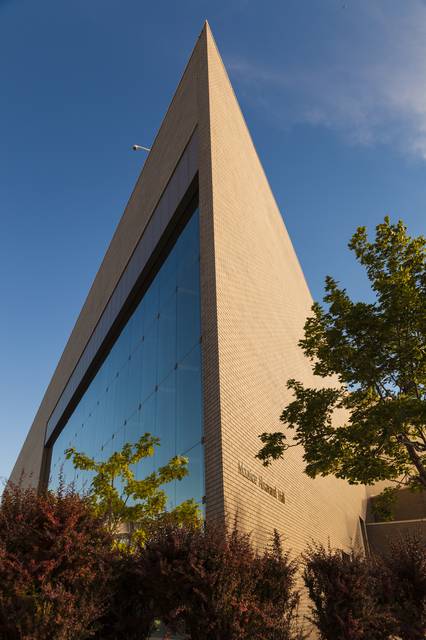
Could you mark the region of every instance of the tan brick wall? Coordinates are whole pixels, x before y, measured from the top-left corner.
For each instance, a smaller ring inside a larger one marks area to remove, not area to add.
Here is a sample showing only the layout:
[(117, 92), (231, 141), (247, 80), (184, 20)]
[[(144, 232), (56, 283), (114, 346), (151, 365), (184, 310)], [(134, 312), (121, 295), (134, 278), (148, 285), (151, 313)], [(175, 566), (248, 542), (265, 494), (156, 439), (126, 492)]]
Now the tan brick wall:
[[(221, 431), (225, 511), (232, 520), (236, 514), (241, 527), (253, 531), (255, 539), (261, 544), (265, 543), (275, 527), (285, 536), (296, 554), (313, 538), (346, 548), (354, 542), (358, 519), (364, 508), (365, 490), (331, 478), (311, 480), (303, 472), (302, 450), (291, 449), (284, 460), (265, 470), (254, 457), (259, 448), (258, 433), (280, 428), (279, 415), (289, 397), (285, 385), (287, 378), (294, 377), (308, 384), (315, 384), (309, 364), (297, 345), (312, 302), (305, 280), (213, 40), (207, 28), (209, 103), (211, 138), (212, 200), (214, 247), (214, 271), (216, 280)], [(285, 490), (286, 503), (282, 504), (238, 473), (239, 461), (269, 484)], [(206, 431), (212, 430), (211, 417), (206, 414)]]
[(207, 55), (207, 30), (203, 29), (199, 44), (198, 89), (199, 187), (200, 233), (201, 318), (202, 340), (203, 388), (205, 455), (205, 489), (207, 498), (206, 513), (207, 518), (223, 521), (224, 514), (222, 432), (221, 427), (221, 397), (219, 385), (219, 360), (216, 291), (215, 239), (214, 218), (214, 207), (212, 183), (212, 169), (210, 123), (209, 78), (209, 71)]

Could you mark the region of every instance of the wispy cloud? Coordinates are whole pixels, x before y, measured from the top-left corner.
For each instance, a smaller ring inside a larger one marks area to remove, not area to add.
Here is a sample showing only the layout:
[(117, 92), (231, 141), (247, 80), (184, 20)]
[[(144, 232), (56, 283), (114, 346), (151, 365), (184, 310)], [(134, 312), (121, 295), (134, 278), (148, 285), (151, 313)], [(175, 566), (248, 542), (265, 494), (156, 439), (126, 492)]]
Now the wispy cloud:
[[(232, 76), (246, 92), (247, 97), (255, 101), (281, 126), (288, 127), (301, 123), (325, 127), (338, 132), (350, 143), (363, 145), (388, 144), (403, 152), (426, 158), (426, 4), (421, 0), (406, 2), (364, 3), (349, 5), (342, 24), (321, 52), (319, 59), (287, 64), (285, 60), (271, 65), (259, 65), (251, 59), (233, 58), (228, 65)], [(303, 55), (303, 44), (299, 51)]]

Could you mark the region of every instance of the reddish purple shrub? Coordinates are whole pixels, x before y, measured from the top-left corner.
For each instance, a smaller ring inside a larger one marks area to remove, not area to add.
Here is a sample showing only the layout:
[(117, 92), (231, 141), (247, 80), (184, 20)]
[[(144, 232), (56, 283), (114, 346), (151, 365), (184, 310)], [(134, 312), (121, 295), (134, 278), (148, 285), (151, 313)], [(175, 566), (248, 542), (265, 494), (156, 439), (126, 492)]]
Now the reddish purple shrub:
[(398, 630), (396, 634), (404, 640), (424, 640), (426, 636), (426, 540), (419, 533), (399, 539), (391, 544), (389, 552), (381, 559), (377, 559), (374, 568), (377, 578), (381, 580), (383, 604), (389, 607), (398, 622)]
[(95, 640), (144, 640), (149, 637), (154, 625), (156, 614), (153, 603), (148, 594), (149, 590), (150, 579), (146, 576), (141, 558), (142, 549), (135, 553), (117, 550), (112, 561), (111, 596), (104, 613), (99, 622), (99, 626), (95, 636)]
[(297, 569), (297, 564), (290, 559), (289, 551), (283, 552), (281, 538), (276, 530), (274, 534), (270, 548), (266, 549), (263, 555), (257, 559), (257, 566), (255, 570), (256, 596), (259, 602), (261, 614), (260, 627), (257, 637), (267, 640), (274, 640), (292, 638), (302, 638), (303, 634), (299, 628), (297, 613), (301, 594), (295, 589)]
[(310, 620), (318, 630), (322, 640), (388, 640), (392, 633), (396, 633), (397, 624), (388, 607), (381, 600), (381, 584), (372, 573), (369, 560), (355, 554), (344, 554), (338, 550), (327, 549), (320, 545), (313, 545), (308, 548), (304, 558), (305, 562), (304, 579), (312, 604)]
[(160, 532), (147, 545), (142, 561), (147, 580), (150, 575), (150, 596), (155, 604), (158, 616), (172, 629), (185, 628), (192, 640), (200, 640), (208, 637), (214, 640), (224, 638), (241, 639), (246, 637), (245, 632), (257, 612), (252, 575), (252, 569), (255, 557), (248, 537), (240, 535), (235, 531), (227, 537), (219, 529), (191, 530), (179, 528), (169, 528)]
[(225, 535), (223, 530), (210, 527), (202, 529), (173, 526), (164, 526), (155, 532), (146, 545), (116, 561), (115, 594), (109, 610), (103, 618), (104, 625), (97, 637), (103, 640), (141, 640), (148, 637), (155, 621), (160, 619), (171, 632), (185, 632), (193, 640), (283, 640), (295, 640), (302, 637), (297, 630), (296, 615), (299, 596), (295, 588), (296, 567), (282, 551), (278, 535), (276, 535), (272, 547), (262, 557), (256, 554), (248, 536), (239, 533), (235, 530)]
[(0, 506), (0, 637), (4, 640), (74, 640), (90, 636), (102, 611), (106, 600), (110, 568), (111, 551), (111, 538), (105, 531), (101, 521), (93, 516), (89, 502), (72, 492), (38, 494), (34, 490), (8, 486), (4, 492)]
[(255, 553), (249, 537), (235, 530), (224, 535), (223, 530), (210, 527), (203, 529), (173, 528), (162, 529), (148, 544), (141, 557), (144, 579), (149, 586), (145, 596), (147, 602), (152, 602), (156, 616), (164, 621), (168, 627), (174, 630), (185, 629), (192, 640), (224, 640), (243, 640), (255, 638), (259, 640), (288, 640), (299, 637), (296, 626), (296, 613), (299, 597), (295, 589), (295, 566), (283, 552), (277, 534), (271, 550), (260, 556)]

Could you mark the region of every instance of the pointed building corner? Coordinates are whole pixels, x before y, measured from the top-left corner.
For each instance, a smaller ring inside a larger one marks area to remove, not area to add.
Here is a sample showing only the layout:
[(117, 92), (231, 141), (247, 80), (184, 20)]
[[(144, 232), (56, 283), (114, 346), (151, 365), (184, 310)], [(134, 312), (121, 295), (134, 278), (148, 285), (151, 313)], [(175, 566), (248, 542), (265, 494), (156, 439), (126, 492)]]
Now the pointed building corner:
[(194, 52), (197, 48), (197, 46), (200, 42), (205, 44), (206, 47), (209, 40), (214, 40), (211, 29), (210, 25), (207, 18), (204, 21), (204, 22), (198, 37), (197, 42), (194, 48)]
[[(238, 512), (241, 528), (252, 531), (257, 543), (266, 544), (271, 523), (275, 522), (303, 549), (300, 533), (280, 500), (265, 504), (258, 493), (268, 487), (275, 487), (277, 496), (297, 478), (297, 490), (303, 497), (313, 493), (319, 504), (326, 504), (332, 525), (324, 525), (317, 537), (326, 540), (328, 535), (339, 544), (348, 545), (345, 519), (340, 515), (351, 510), (355, 520), (362, 511), (364, 489), (340, 485), (333, 478), (316, 482), (314, 490), (305, 474), (302, 453), (293, 449), (287, 456), (285, 464), (279, 461), (266, 472), (255, 459), (259, 446), (258, 434), (276, 424), (287, 399), (282, 382), (294, 377), (312, 386), (316, 385), (310, 365), (297, 345), (306, 319), (310, 314), (312, 300), (305, 278), (263, 168), (224, 64), (210, 28), (205, 25), (207, 65), (198, 117), (209, 125), (200, 129), (200, 166), (201, 258), (203, 338), (204, 355), (209, 348), (208, 376), (216, 369), (218, 378), (217, 384), (205, 384), (204, 393), (205, 402), (206, 460), (218, 469), (216, 449), (221, 452), (220, 473), (223, 480), (223, 511), (232, 519)], [(256, 491), (252, 480), (247, 484), (238, 469), (240, 464), (249, 470), (250, 479), (258, 478)], [(207, 505), (216, 479), (206, 463), (206, 480), (212, 478), (207, 491)], [(303, 529), (316, 536), (307, 513), (303, 513)]]

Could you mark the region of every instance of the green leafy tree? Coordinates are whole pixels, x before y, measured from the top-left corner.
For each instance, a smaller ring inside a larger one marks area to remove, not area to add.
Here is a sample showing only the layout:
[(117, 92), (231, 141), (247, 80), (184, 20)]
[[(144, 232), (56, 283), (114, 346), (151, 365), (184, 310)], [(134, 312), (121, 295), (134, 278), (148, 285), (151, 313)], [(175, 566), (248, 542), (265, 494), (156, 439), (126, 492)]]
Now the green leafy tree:
[(348, 244), (368, 276), (374, 296), (372, 302), (354, 302), (332, 277), (326, 277), (324, 307), (317, 303), (312, 306), (313, 315), (305, 323), (304, 338), (298, 343), (311, 361), (314, 374), (323, 378), (334, 377), (326, 388), (308, 388), (294, 379), (287, 382), (287, 386), (294, 394), (294, 400), (287, 405), (280, 418), (294, 436), (289, 442), (285, 433), (264, 433), (260, 436), (263, 446), (257, 456), (265, 465), (282, 456), (289, 447), (302, 445), (304, 449), (305, 471), (311, 477), (332, 474), (353, 484), (371, 484), (381, 480), (389, 480), (413, 488), (426, 488), (426, 241), (424, 237), (410, 237), (402, 220), (393, 225), (387, 216), (377, 227), (375, 241), (369, 243), (365, 226), (358, 229)]
[(66, 459), (72, 459), (74, 468), (94, 473), (89, 490), (95, 513), (103, 519), (108, 530), (115, 535), (121, 534), (121, 539), (126, 539), (132, 543), (143, 543), (152, 526), (167, 522), (179, 524), (198, 525), (201, 516), (197, 503), (192, 499), (183, 502), (172, 510), (166, 512), (167, 496), (162, 486), (176, 480), (181, 481), (188, 473), (188, 458), (181, 456), (175, 456), (165, 465), (141, 479), (135, 478), (135, 467), (141, 460), (154, 455), (155, 447), (160, 445), (159, 439), (146, 432), (135, 444), (126, 443), (120, 451), (115, 452), (105, 461), (96, 461), (92, 458), (71, 448), (65, 451)]
[(394, 511), (398, 497), (398, 487), (390, 486), (384, 489), (381, 493), (373, 497), (371, 504), (372, 513), (376, 521), (381, 522), (392, 521), (394, 517)]

